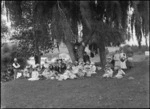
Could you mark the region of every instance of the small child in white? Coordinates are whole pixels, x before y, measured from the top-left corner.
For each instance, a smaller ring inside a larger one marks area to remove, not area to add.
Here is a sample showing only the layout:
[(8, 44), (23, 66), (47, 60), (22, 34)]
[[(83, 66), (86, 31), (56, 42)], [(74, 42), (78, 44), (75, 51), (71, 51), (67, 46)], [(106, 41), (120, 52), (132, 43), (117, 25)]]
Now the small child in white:
[(91, 62), (90, 68), (91, 66), (90, 70), (92, 74), (96, 74), (96, 67), (94, 63), (95, 62)]
[(120, 79), (124, 77), (122, 76), (126, 74), (125, 73), (121, 68), (121, 66), (118, 70), (118, 72), (115, 76), (115, 78), (116, 78)]
[(79, 69), (78, 66), (73, 65), (72, 68), (72, 73), (76, 75), (77, 74)]
[(31, 78), (27, 79), (30, 81), (40, 80), (39, 79), (39, 74), (36, 67), (34, 67), (32, 73)]
[(29, 66), (26, 66), (26, 67), (23, 72), (23, 76), (26, 78), (30, 77), (28, 70)]
[(84, 67), (85, 72), (87, 77), (90, 77), (92, 73), (91, 73), (90, 69), (91, 67), (89, 62), (86, 62), (86, 65)]
[(86, 72), (84, 69), (84, 63), (82, 62), (80, 62), (78, 66), (78, 71), (77, 76), (80, 77), (84, 77)]
[(103, 78), (104, 77), (108, 78), (113, 76), (113, 71), (109, 65), (106, 65), (105, 68), (105, 73), (103, 74)]
[(70, 74), (70, 66), (67, 66), (67, 68), (62, 76), (63, 80), (65, 80), (71, 77), (69, 76)]

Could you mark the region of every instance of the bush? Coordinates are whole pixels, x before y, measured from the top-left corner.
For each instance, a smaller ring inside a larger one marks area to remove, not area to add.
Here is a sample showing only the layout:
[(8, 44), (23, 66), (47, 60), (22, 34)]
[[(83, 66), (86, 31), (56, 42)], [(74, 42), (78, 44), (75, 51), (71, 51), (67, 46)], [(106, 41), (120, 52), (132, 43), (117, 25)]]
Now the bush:
[(126, 45), (120, 49), (124, 49), (122, 50), (126, 53), (131, 52), (139, 54), (142, 54), (149, 49), (147, 48), (149, 47), (143, 46), (142, 45), (140, 50), (138, 46), (134, 46)]
[(148, 47), (144, 46), (141, 46), (140, 50), (138, 46), (132, 46), (133, 51), (136, 53), (143, 53), (148, 50)]
[(21, 70), (22, 69), (26, 66), (27, 61), (26, 63), (26, 58), (19, 56), (17, 57), (17, 55), (19, 51), (17, 51), (17, 46), (15, 45), (11, 45), (11, 46), (7, 44), (5, 44), (1, 49), (1, 67), (5, 69), (2, 69), (1, 68), (1, 72), (2, 70), (7, 69), (8, 64), (9, 65), (12, 65), (13, 61), (16, 56), (18, 60), (18, 62), (21, 66)]

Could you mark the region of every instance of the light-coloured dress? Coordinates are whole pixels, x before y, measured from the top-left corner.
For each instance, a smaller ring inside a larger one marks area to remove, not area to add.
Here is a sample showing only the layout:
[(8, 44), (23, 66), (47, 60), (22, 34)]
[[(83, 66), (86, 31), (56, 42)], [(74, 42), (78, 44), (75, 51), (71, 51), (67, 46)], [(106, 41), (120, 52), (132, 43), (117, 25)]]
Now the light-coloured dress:
[(77, 66), (72, 66), (72, 72), (73, 74), (77, 74), (79, 69), (79, 67)]
[(120, 66), (120, 54), (118, 53), (117, 52), (114, 56), (115, 63), (114, 68), (116, 71)]
[(70, 71), (69, 70), (65, 70), (64, 74), (62, 75), (64, 80), (68, 79), (69, 77)]
[(23, 72), (23, 76), (26, 77), (30, 77), (28, 70), (28, 69), (25, 68)]
[(86, 65), (85, 64), (84, 69), (86, 73), (86, 76), (90, 77), (91, 75), (92, 74), (90, 65)]
[(28, 80), (31, 81), (39, 80), (39, 75), (38, 71), (32, 71), (31, 79), (30, 77)]
[(94, 65), (90, 65), (90, 70), (92, 74), (96, 74), (96, 66)]
[(42, 75), (48, 79), (49, 77), (50, 79), (50, 72), (47, 70), (49, 69), (45, 69), (42, 74)]
[(124, 76), (122, 75), (125, 75), (125, 72), (124, 71), (120, 69), (120, 71), (119, 69), (117, 75), (114, 76), (119, 79), (120, 79)]
[(102, 77), (108, 77), (106, 78), (111, 77), (113, 76), (113, 71), (110, 67), (109, 69), (106, 69), (105, 72)]
[(120, 59), (123, 59), (125, 61), (120, 61), (120, 65), (121, 69), (127, 69), (126, 62), (126, 54), (124, 53), (120, 53)]

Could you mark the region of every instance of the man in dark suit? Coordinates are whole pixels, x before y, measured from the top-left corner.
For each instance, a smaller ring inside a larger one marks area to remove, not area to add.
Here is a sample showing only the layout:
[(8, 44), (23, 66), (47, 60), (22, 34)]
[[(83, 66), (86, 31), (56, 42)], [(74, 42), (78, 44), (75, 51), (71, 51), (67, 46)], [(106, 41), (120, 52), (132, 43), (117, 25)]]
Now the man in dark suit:
[(88, 54), (85, 52), (84, 52), (83, 56), (83, 60), (86, 64), (86, 62), (90, 62), (90, 58)]

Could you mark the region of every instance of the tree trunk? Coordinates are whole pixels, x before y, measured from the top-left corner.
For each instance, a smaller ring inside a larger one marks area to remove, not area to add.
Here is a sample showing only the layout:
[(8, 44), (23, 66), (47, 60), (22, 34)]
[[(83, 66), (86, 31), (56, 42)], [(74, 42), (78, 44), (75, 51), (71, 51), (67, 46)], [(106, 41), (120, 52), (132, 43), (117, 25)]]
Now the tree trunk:
[(69, 41), (65, 41), (66, 46), (68, 49), (72, 62), (75, 62), (76, 60), (76, 56), (75, 56), (73, 44), (72, 45)]
[(141, 40), (138, 41), (139, 47), (140, 50), (141, 48)]
[(40, 54), (38, 46), (36, 44), (35, 52), (36, 54), (34, 58), (35, 58), (35, 64), (40, 64), (41, 62), (41, 54)]
[(77, 52), (78, 52), (78, 59), (83, 59), (83, 55), (85, 47), (82, 45), (80, 45)]
[(106, 63), (106, 59), (105, 46), (103, 42), (99, 43), (101, 44), (98, 44), (99, 51), (100, 61), (102, 67), (104, 70)]
[(40, 64), (41, 62), (41, 54), (40, 54), (38, 42), (37, 35), (35, 33), (35, 56), (36, 54), (35, 58), (36, 56), (35, 60), (35, 64)]

